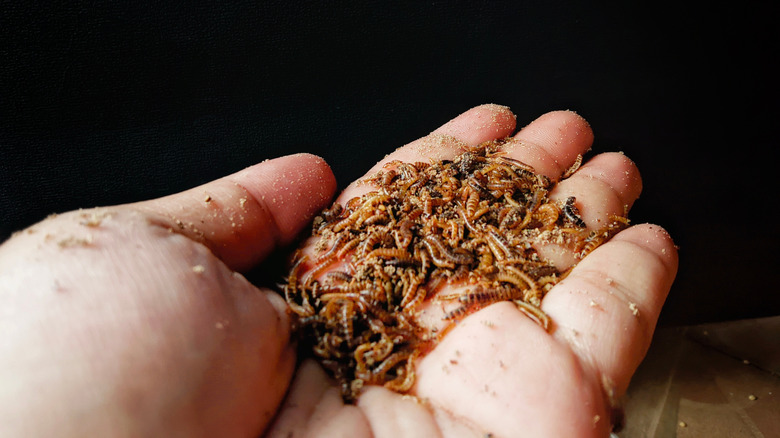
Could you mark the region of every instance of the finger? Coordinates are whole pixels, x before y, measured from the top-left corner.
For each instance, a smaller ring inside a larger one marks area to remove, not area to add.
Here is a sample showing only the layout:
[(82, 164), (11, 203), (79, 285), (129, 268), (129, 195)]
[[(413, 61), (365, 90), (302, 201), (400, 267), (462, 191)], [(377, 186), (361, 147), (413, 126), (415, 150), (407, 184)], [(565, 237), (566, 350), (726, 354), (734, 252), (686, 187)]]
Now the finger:
[[(453, 158), (469, 146), (474, 146), (484, 142), (508, 136), (514, 131), (516, 124), (515, 116), (508, 107), (492, 104), (486, 104), (471, 109), (461, 114), (434, 131), (429, 135), (406, 145), (394, 151), (381, 160), (367, 172), (366, 176), (373, 175), (382, 169), (384, 165), (391, 161), (396, 160), (409, 163), (437, 161)], [(342, 203), (373, 189), (368, 186), (359, 183), (362, 178), (347, 187), (337, 200)]]
[(523, 436), (592, 436), (602, 436), (607, 429), (606, 414), (600, 387), (580, 365), (578, 360), (565, 345), (556, 342), (531, 319), (518, 312), (512, 303), (503, 302), (491, 305), (463, 319), (418, 363), (415, 390), (417, 396), (428, 401), (435, 412), (445, 412), (466, 423), (476, 432), (473, 436), (516, 436), (520, 430)]
[(519, 131), (504, 147), (510, 156), (534, 168), (536, 172), (556, 180), (575, 162), (577, 156), (585, 153), (591, 147), (593, 140), (593, 132), (585, 119), (571, 111), (552, 111), (541, 116)]
[[(641, 177), (638, 169), (634, 163), (621, 153), (604, 153), (591, 158), (571, 176), (558, 183), (549, 195), (551, 199), (561, 205), (569, 198), (574, 198), (575, 215), (582, 219), (588, 230), (599, 230), (614, 223), (614, 217), (627, 215), (629, 210), (640, 194), (642, 189)], [(554, 263), (561, 271), (566, 269), (578, 261), (570, 248), (552, 244), (537, 245), (540, 255)]]
[(638, 169), (634, 163), (624, 155), (620, 153), (605, 153), (596, 156), (589, 160), (570, 177), (558, 183), (550, 195), (551, 199), (563, 202), (570, 197), (575, 197), (580, 216), (590, 229), (598, 229), (610, 223), (611, 216), (622, 216), (626, 214), (639, 196), (642, 189), (641, 177)]
[(608, 395), (618, 396), (624, 392), (634, 371), (644, 356), (651, 340), (660, 311), (677, 271), (677, 254), (674, 244), (666, 231), (656, 225), (638, 225), (623, 231), (581, 261), (566, 278), (547, 294), (542, 303), (542, 308), (555, 323), (554, 336), (560, 341), (570, 346), (583, 362), (592, 367), (602, 376)]
[(156, 223), (187, 236), (206, 245), (232, 269), (241, 270), (249, 268), (264, 258), (275, 246), (289, 243), (310, 220), (315, 213), (321, 210), (332, 197), (336, 187), (336, 181), (329, 167), (321, 158), (307, 154), (297, 154), (266, 161), (234, 174), (181, 193), (140, 203), (130, 206), (151, 215)]
[(363, 392), (357, 402), (358, 406), (363, 412), (371, 425), (374, 438), (414, 437), (441, 438), (439, 428), (429, 410), (413, 398), (401, 396), (383, 387), (371, 386)]
[(297, 436), (315, 436), (319, 437), (342, 436), (344, 430), (350, 431), (350, 435), (355, 437), (372, 436), (371, 427), (360, 409), (354, 406), (344, 404), (339, 392), (320, 366), (310, 360), (305, 360), (299, 368), (285, 400), (281, 407), (274, 423), (264, 435), (269, 438)]

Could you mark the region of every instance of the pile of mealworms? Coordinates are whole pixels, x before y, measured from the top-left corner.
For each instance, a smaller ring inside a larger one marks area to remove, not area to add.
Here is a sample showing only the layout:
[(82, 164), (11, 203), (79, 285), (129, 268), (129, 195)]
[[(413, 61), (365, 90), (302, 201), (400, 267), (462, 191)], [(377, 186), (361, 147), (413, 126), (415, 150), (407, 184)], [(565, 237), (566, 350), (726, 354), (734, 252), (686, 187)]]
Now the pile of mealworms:
[[(628, 220), (621, 218), (601, 230), (588, 232), (572, 197), (558, 202), (548, 197), (556, 182), (535, 172), (531, 167), (506, 155), (500, 149), (506, 140), (495, 140), (467, 150), (452, 160), (427, 163), (389, 162), (376, 174), (363, 181), (376, 189), (342, 204), (335, 203), (314, 220), (313, 234), (317, 241), (313, 249), (296, 251), (283, 291), (304, 345), (341, 384), (342, 397), (353, 402), (364, 385), (377, 384), (402, 393), (410, 389), (415, 381), (414, 360), (434, 346), (447, 330), (433, 331), (417, 321), (422, 305), (437, 301), (450, 306), (442, 317), (447, 326), (496, 301), (511, 301), (546, 330), (550, 322), (540, 307), (543, 297), (568, 271), (561, 272), (537, 253), (535, 245), (549, 241), (566, 247), (583, 257), (624, 227)], [(458, 287), (459, 293), (439, 294), (446, 285)], [(573, 173), (581, 162), (581, 155), (564, 176)]]

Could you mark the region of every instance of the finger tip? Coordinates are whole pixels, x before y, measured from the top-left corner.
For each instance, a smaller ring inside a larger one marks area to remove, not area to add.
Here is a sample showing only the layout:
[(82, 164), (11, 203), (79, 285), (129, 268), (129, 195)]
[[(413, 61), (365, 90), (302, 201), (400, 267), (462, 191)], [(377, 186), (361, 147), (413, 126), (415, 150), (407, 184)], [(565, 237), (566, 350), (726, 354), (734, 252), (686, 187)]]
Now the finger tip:
[(241, 185), (259, 202), (264, 204), (272, 211), (283, 241), (287, 241), (295, 236), (300, 228), (318, 211), (324, 207), (333, 196), (336, 190), (336, 179), (328, 164), (320, 156), (304, 153), (272, 159), (253, 166), (236, 175), (234, 181)]
[(650, 223), (644, 223), (635, 225), (621, 232), (614, 237), (619, 241), (627, 241), (642, 247), (656, 255), (663, 263), (671, 274), (670, 277), (674, 278), (677, 272), (679, 255), (677, 246), (676, 246), (670, 233), (662, 226)]
[(593, 157), (574, 174), (570, 178), (578, 184), (592, 180), (598, 180), (606, 184), (614, 193), (623, 205), (624, 210), (630, 209), (641, 193), (643, 188), (641, 175), (635, 163), (622, 152), (605, 152)]
[(575, 112), (566, 110), (547, 112), (519, 130), (505, 148), (515, 158), (533, 167), (535, 171), (557, 180), (576, 161), (576, 156), (585, 154), (591, 148), (593, 141), (593, 133), (587, 121)]
[(585, 118), (575, 111), (566, 109), (568, 110), (558, 110), (547, 113), (546, 116), (556, 119), (561, 124), (562, 128), (574, 133), (574, 135), (583, 137), (587, 139), (587, 141), (592, 142), (594, 135), (594, 133), (590, 124)]
[(470, 144), (478, 144), (489, 139), (503, 138), (511, 134), (516, 129), (516, 117), (509, 107), (497, 104), (489, 103), (474, 107), (459, 115), (431, 133), (434, 134), (446, 134)]

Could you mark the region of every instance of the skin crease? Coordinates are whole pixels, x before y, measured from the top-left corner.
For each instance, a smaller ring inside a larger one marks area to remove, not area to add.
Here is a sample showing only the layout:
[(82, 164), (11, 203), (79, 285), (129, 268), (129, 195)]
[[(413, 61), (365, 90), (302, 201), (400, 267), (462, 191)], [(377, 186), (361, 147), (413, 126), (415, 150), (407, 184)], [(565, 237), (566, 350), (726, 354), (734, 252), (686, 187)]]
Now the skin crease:
[[(267, 161), (225, 178), (179, 194), (142, 203), (62, 214), (14, 235), (0, 249), (0, 436), (187, 436), (356, 437), (607, 436), (609, 429), (609, 399), (619, 399), (648, 347), (658, 314), (677, 271), (677, 253), (669, 235), (659, 226), (643, 224), (630, 227), (580, 261), (555, 248), (543, 249), (564, 262), (579, 262), (570, 275), (547, 294), (542, 307), (554, 323), (548, 334), (509, 303), (494, 304), (462, 320), (417, 366), (418, 379), (410, 395), (400, 395), (379, 387), (367, 387), (355, 406), (342, 404), (337, 388), (317, 364), (307, 359), (296, 368), (285, 305), (277, 294), (257, 289), (236, 272), (260, 263), (275, 247), (288, 244), (329, 201), (337, 184), (323, 160), (304, 154)], [(485, 105), (470, 109), (427, 136), (393, 152), (368, 173), (372, 174), (389, 160), (422, 161), (455, 157), (463, 146), (513, 135), (507, 153), (555, 180), (593, 143), (592, 129), (580, 116), (566, 110), (545, 114), (515, 134), (515, 117), (505, 106)], [(593, 156), (572, 176), (558, 185), (552, 197), (574, 196), (588, 226), (594, 228), (631, 207), (641, 191), (641, 180), (634, 164), (622, 154)], [(372, 188), (358, 183), (350, 185), (338, 199), (342, 202)]]

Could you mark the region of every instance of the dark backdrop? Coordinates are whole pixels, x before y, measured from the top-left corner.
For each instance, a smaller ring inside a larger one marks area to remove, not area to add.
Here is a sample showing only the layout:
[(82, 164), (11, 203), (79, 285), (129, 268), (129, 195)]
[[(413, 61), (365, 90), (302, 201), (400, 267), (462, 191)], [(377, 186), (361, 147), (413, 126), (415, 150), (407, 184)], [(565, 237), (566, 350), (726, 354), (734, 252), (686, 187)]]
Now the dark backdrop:
[(471, 106), (491, 102), (511, 106), (521, 126), (549, 109), (574, 109), (589, 120), (597, 133), (594, 152), (622, 150), (639, 164), (646, 188), (633, 213), (634, 222), (651, 221), (667, 227), (680, 247), (681, 271), (660, 321), (664, 326), (780, 314), (775, 251), (778, 243), (776, 164), (767, 153), (778, 146), (778, 96), (772, 9), (745, 2), (709, 5), (595, 6), (566, 1), (524, 2), (352, 2), (231, 1), (219, 6), (179, 2), (17, 1), (0, 2), (0, 239), (57, 211), (147, 199), (201, 184), (267, 158), (303, 151), (319, 154), (330, 163), (342, 187), (392, 149), (425, 134)]

